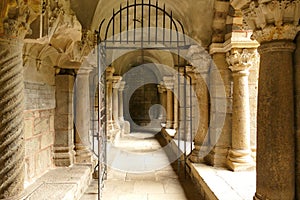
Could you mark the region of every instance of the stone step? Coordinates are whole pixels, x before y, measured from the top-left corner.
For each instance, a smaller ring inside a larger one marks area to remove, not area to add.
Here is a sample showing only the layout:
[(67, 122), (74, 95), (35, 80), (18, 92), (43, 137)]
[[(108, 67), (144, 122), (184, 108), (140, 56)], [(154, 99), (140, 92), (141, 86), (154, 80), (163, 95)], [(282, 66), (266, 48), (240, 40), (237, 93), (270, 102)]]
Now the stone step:
[(98, 198), (98, 181), (97, 179), (93, 179), (87, 189), (83, 195), (80, 199), (81, 200), (97, 200)]
[(92, 165), (81, 165), (77, 164), (70, 167), (61, 167), (53, 169), (48, 172), (25, 189), (24, 198), (21, 200), (55, 200), (53, 199), (62, 200), (79, 200), (83, 194), (86, 190), (91, 181), (92, 175)]

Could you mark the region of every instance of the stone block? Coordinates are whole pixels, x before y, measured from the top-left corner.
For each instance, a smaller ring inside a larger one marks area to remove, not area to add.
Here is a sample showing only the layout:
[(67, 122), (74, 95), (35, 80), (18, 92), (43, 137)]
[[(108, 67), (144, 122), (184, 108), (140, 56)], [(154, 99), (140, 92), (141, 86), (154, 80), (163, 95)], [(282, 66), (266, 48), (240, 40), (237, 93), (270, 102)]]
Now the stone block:
[(28, 118), (24, 120), (24, 130), (25, 140), (30, 138), (31, 137), (32, 137), (34, 130), (34, 120), (32, 119), (28, 119)]
[(55, 119), (54, 115), (51, 115), (49, 119), (49, 127), (50, 125), (49, 129), (50, 127), (50, 132), (54, 132), (55, 130), (55, 129), (54, 125)]
[(41, 149), (47, 148), (48, 147), (53, 146), (54, 142), (54, 135), (50, 133), (46, 133), (48, 134), (43, 134), (41, 137)]
[(73, 113), (73, 95), (69, 93), (65, 92), (61, 92), (63, 93), (57, 93), (56, 96), (56, 108), (55, 112), (59, 114), (69, 114)]
[(46, 171), (50, 168), (52, 167), (53, 159), (51, 148), (48, 148), (42, 151), (37, 154), (36, 169), (36, 175), (40, 175)]
[(62, 91), (68, 92), (73, 91), (74, 87), (74, 76), (68, 75), (57, 75), (55, 79), (55, 83), (57, 87), (57, 90)]
[(55, 132), (55, 135), (54, 146), (64, 146), (62, 147), (70, 146), (72, 145), (74, 141), (73, 140), (73, 135), (74, 133), (73, 128), (72, 130), (64, 131), (65, 130), (60, 131), (60, 130)]
[(29, 156), (25, 158), (25, 181), (27, 182), (31, 182), (32, 178), (34, 178), (35, 174), (35, 161), (36, 163), (35, 156), (33, 155), (31, 156)]
[(49, 123), (49, 119), (47, 118), (36, 118), (34, 121), (34, 135), (39, 135), (37, 134), (45, 133), (49, 132), (50, 127)]
[(74, 123), (73, 116), (69, 114), (59, 114), (57, 113), (55, 117), (55, 121), (54, 124), (55, 130), (69, 130), (73, 129), (74, 125)]
[(40, 150), (41, 140), (40, 142), (41, 138), (39, 137), (32, 137), (34, 138), (30, 138), (30, 139), (25, 141), (25, 156), (33, 155), (34, 154), (38, 151)]
[(23, 114), (24, 115), (24, 119), (34, 118), (34, 112), (29, 110), (25, 110)]

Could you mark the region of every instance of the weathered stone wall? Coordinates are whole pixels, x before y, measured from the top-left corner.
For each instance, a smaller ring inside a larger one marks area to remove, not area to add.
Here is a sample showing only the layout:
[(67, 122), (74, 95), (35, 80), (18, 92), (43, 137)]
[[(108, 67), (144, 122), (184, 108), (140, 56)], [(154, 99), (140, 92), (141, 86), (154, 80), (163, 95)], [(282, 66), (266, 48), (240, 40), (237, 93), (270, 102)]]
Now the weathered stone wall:
[(54, 132), (55, 134), (54, 125), (54, 119), (56, 103), (55, 96), (54, 68), (47, 66), (42, 66), (39, 69), (31, 59), (29, 62), (24, 62), (24, 72), (25, 104), (24, 118), (25, 122), (24, 133), (25, 131), (25, 179), (26, 183), (30, 183), (40, 176), (53, 166), (53, 156)]
[(53, 147), (54, 135), (54, 112), (53, 108), (48, 110), (27, 110), (24, 112), (25, 126), (25, 181), (30, 182), (53, 166), (52, 151)]

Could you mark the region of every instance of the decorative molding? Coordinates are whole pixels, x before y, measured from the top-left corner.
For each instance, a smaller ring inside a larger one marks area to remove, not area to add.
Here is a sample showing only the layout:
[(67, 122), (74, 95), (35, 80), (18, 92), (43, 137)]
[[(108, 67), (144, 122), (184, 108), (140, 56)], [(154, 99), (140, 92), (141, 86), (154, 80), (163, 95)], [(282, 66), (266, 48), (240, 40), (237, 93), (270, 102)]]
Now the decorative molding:
[(252, 31), (246, 31), (244, 32), (232, 32), (231, 34), (231, 38), (230, 38), (223, 43), (213, 43), (210, 45), (210, 49), (209, 52), (211, 55), (217, 53), (225, 53), (229, 51), (234, 48), (245, 48), (249, 49), (254, 48), (254, 49), (258, 48), (259, 44), (257, 41), (253, 40), (251, 40)]
[(173, 89), (174, 85), (174, 77), (172, 76), (164, 76), (163, 79), (163, 83), (166, 88), (166, 89), (171, 90)]
[(281, 1), (275, 0), (261, 0), (257, 2), (253, 1), (250, 3), (248, 8), (243, 9), (244, 17), (247, 23), (253, 31), (251, 39), (256, 40), (260, 43), (265, 42), (276, 40), (293, 40), (300, 29), (299, 23), (300, 15), (300, 0), (285, 0)]
[(239, 49), (235, 48), (228, 52), (227, 52), (226, 56), (226, 60), (230, 67), (229, 67), (232, 72), (239, 72), (247, 70), (251, 67), (257, 65), (259, 62), (259, 55), (256, 49)]

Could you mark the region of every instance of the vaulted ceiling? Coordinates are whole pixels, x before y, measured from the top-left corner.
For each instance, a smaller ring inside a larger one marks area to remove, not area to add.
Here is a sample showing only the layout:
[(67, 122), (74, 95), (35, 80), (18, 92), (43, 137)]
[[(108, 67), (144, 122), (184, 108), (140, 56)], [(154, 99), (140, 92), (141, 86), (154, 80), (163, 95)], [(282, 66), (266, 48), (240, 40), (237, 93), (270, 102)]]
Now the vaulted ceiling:
[[(212, 25), (213, 21), (215, 0), (161, 0), (157, 3), (159, 7), (163, 8), (164, 4), (168, 13), (172, 13), (174, 18), (182, 23), (184, 27), (186, 34), (190, 37), (197, 41), (202, 43), (203, 46), (207, 46), (211, 43), (212, 33)], [(98, 30), (100, 24), (103, 19), (109, 20), (113, 14), (113, 10), (118, 11), (120, 8), (120, 3), (122, 7), (126, 7), (127, 1), (125, 0), (83, 0), (71, 0), (71, 7), (76, 14), (77, 17), (81, 23), (83, 28), (88, 29), (94, 30)], [(129, 4), (133, 4), (135, 0), (129, 0)], [(144, 0), (144, 3), (149, 3), (149, 0)], [(150, 0), (152, 4), (155, 4), (154, 0)], [(141, 3), (142, 0), (137, 0), (137, 3)]]

